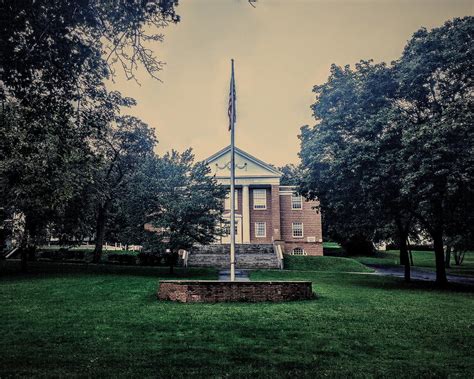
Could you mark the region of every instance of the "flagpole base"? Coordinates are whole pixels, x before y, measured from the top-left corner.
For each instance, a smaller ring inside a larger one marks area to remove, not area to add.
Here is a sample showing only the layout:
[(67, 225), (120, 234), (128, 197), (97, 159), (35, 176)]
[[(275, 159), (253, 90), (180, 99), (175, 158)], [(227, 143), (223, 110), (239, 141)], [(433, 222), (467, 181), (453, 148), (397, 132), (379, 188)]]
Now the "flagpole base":
[(235, 263), (233, 263), (231, 264), (230, 277), (230, 281), (234, 282), (235, 280)]

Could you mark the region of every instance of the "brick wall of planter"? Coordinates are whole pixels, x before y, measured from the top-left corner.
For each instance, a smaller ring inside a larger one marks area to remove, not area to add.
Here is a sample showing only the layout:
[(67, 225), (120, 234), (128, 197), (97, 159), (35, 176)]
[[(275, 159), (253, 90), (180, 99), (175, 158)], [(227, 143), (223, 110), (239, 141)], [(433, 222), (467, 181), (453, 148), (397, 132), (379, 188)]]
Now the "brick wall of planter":
[(304, 281), (282, 281), (260, 282), (239, 282), (217, 281), (161, 281), (159, 285), (158, 296), (159, 300), (168, 300), (182, 302), (219, 302), (240, 301), (255, 302), (268, 301), (275, 302), (280, 301), (303, 300), (312, 299), (314, 296), (312, 292), (312, 283)]

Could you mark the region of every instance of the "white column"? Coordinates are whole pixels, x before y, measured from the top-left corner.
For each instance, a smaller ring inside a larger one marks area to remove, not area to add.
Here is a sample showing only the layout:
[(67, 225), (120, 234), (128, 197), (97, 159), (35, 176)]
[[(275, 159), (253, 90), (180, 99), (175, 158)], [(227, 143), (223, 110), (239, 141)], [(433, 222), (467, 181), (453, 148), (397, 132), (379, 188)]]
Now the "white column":
[(242, 213), (243, 231), (242, 242), (245, 243), (250, 243), (250, 213), (249, 190), (249, 185), (243, 185), (242, 190)]

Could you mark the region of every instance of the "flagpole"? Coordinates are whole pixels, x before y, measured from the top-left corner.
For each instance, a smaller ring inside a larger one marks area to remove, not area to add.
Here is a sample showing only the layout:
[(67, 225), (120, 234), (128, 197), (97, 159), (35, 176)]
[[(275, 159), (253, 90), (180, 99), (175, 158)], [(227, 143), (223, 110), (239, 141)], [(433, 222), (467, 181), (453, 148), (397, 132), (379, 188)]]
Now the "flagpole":
[(235, 282), (235, 141), (234, 134), (235, 112), (235, 97), (234, 66), (234, 61), (232, 58), (231, 63), (231, 95), (232, 111), (230, 116), (231, 118), (231, 147), (230, 154), (231, 152), (230, 169), (230, 193), (231, 211), (230, 218), (231, 216), (230, 234), (231, 238), (230, 255), (230, 280)]

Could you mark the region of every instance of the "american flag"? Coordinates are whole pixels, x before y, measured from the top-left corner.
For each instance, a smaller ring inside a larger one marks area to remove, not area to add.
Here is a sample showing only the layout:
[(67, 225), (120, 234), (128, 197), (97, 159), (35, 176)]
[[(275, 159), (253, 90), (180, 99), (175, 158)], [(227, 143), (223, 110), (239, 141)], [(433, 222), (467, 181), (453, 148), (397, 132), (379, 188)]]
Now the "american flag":
[(230, 85), (229, 100), (228, 112), (229, 120), (229, 132), (233, 127), (234, 122), (235, 124), (236, 118), (236, 108), (235, 104), (236, 96), (235, 86), (234, 71), (234, 62), (232, 58), (232, 68)]

